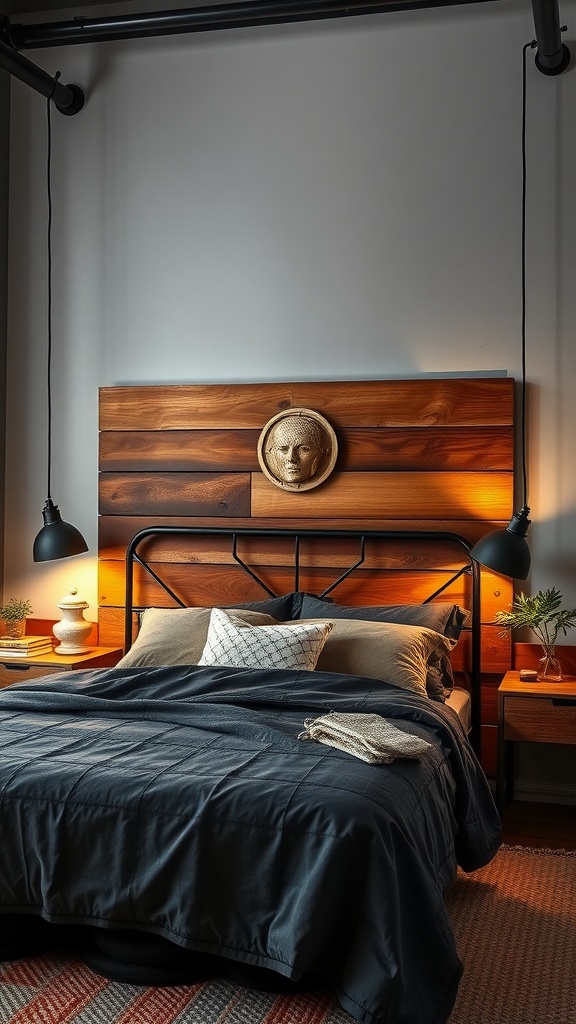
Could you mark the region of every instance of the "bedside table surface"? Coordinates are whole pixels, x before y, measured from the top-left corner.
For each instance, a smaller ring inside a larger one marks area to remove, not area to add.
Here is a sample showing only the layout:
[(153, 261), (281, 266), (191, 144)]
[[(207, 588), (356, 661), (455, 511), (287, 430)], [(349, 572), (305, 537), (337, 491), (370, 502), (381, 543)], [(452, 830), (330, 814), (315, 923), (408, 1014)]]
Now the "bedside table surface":
[(35, 680), (48, 679), (56, 675), (81, 669), (113, 668), (121, 658), (123, 653), (122, 648), (93, 646), (84, 653), (65, 655), (60, 655), (54, 652), (30, 657), (2, 657), (0, 651), (0, 691), (6, 687)]
[(506, 673), (498, 691), (500, 695), (521, 695), (539, 697), (576, 697), (576, 676), (565, 676), (562, 681), (536, 681), (532, 682), (520, 680), (520, 670), (511, 670)]
[(122, 656), (123, 652), (122, 648), (94, 646), (82, 653), (63, 655), (58, 654), (54, 651), (41, 655), (26, 657), (8, 657), (0, 652), (0, 665), (12, 669), (35, 667), (47, 669), (60, 669), (64, 670), (79, 667), (112, 667)]

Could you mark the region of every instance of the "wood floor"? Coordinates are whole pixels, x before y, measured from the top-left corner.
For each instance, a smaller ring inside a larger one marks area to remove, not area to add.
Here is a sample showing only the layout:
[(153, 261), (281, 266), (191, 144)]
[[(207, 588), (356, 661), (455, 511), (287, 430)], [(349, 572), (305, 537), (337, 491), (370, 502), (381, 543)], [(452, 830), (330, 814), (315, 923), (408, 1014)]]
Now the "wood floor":
[(576, 805), (557, 805), (535, 802), (516, 801), (511, 803), (505, 810), (503, 824), (504, 842), (510, 845), (520, 845), (543, 848), (576, 850)]

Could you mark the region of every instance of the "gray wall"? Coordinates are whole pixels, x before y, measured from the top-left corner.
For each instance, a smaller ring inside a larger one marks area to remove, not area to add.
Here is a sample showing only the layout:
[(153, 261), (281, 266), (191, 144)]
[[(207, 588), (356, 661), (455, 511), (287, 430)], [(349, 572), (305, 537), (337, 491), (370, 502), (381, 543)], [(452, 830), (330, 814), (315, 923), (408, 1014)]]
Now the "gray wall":
[[(522, 47), (534, 33), (529, 3), (501, 2), (320, 23), (33, 51), (34, 62), (87, 89), (87, 107), (75, 117), (54, 116), (54, 500), (88, 538), (92, 553), (69, 562), (33, 565), (30, 552), (45, 495), (45, 101), (20, 84), (13, 84), (10, 268), (6, 591), (31, 597), (36, 613), (49, 615), (73, 583), (96, 605), (97, 387), (128, 382), (402, 377), (417, 374), (520, 373), (520, 148)], [(554, 79), (537, 73), (530, 53), (528, 72), (528, 338), (531, 535), (534, 563), (530, 589), (556, 584), (576, 606), (575, 524), (576, 476), (569, 470), (576, 427), (574, 326), (576, 102), (574, 70)], [(576, 25), (574, 0), (562, 5), (562, 20)]]

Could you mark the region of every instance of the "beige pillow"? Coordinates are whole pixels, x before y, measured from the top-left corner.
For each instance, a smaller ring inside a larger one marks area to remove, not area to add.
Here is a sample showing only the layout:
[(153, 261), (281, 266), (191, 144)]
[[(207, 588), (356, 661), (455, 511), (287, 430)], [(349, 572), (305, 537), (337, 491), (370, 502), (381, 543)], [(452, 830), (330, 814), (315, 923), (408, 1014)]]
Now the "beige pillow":
[(427, 696), (426, 681), (429, 660), (436, 664), (439, 657), (449, 653), (455, 645), (456, 641), (428, 628), (394, 623), (368, 621), (352, 619), (310, 619), (301, 621), (318, 623), (332, 621), (333, 626), (316, 664), (316, 670), (349, 674), (375, 678)]
[(332, 627), (331, 622), (315, 623), (300, 623), (252, 626), (242, 620), (234, 613), (213, 608), (206, 643), (199, 665), (220, 665), (247, 668), (289, 669), (310, 671), (314, 669), (318, 658)]
[[(181, 609), (147, 609), (143, 614), (138, 636), (130, 650), (120, 661), (117, 667), (158, 667), (168, 665), (197, 664), (202, 654), (206, 641), (212, 608), (192, 607)], [(251, 625), (275, 625), (277, 620), (266, 614), (246, 609), (233, 609), (234, 615)]]

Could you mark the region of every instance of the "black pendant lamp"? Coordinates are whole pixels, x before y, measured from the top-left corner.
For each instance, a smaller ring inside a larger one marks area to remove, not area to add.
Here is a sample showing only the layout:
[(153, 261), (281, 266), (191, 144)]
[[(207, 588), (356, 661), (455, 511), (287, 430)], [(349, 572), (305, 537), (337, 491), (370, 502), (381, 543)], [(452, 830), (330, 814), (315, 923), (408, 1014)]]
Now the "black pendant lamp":
[(47, 186), (48, 208), (48, 344), (47, 367), (47, 403), (48, 409), (47, 432), (48, 451), (47, 468), (47, 496), (42, 512), (44, 524), (34, 541), (33, 550), (33, 558), (35, 562), (59, 559), (78, 554), (88, 550), (87, 544), (81, 533), (72, 525), (63, 521), (58, 507), (53, 501), (51, 495), (52, 413), (51, 375), (52, 363), (52, 209), (51, 182), (51, 102), (50, 97), (47, 101)]
[(541, 73), (550, 76), (562, 74), (568, 67), (571, 57), (569, 50), (561, 41), (561, 33), (567, 29), (561, 28), (557, 0), (532, 0), (534, 23), (537, 38), (523, 47), (522, 106), (522, 202), (521, 215), (522, 233), (521, 252), (522, 321), (521, 450), (523, 481), (523, 508), (512, 517), (507, 529), (495, 531), (482, 538), (471, 550), (471, 557), (480, 564), (500, 574), (521, 580), (526, 579), (530, 571), (531, 557), (526, 537), (530, 522), (527, 495), (526, 442), (526, 228), (526, 61), (528, 49), (536, 49), (536, 66)]
[(514, 579), (525, 580), (529, 573), (531, 562), (531, 554), (526, 538), (527, 531), (531, 521), (528, 517), (530, 509), (525, 505), (519, 512), (514, 515), (506, 529), (494, 531), (482, 538), (472, 549), (470, 553), (471, 558), (487, 568), (491, 569), (497, 573)]
[(500, 574), (519, 580), (525, 580), (530, 572), (531, 556), (526, 537), (530, 523), (527, 498), (526, 435), (526, 60), (527, 50), (536, 46), (535, 42), (524, 45), (523, 50), (522, 109), (522, 195), (521, 218), (521, 358), (522, 362), (521, 391), (521, 450), (523, 485), (523, 508), (513, 516), (509, 524), (505, 529), (494, 531), (481, 539), (471, 550), (471, 557), (480, 564)]
[(42, 512), (44, 525), (35, 538), (33, 548), (33, 558), (34, 562), (53, 560), (72, 556), (88, 550), (88, 545), (79, 530), (72, 525), (62, 520), (58, 506), (54, 504), (50, 496), (48, 494)]

